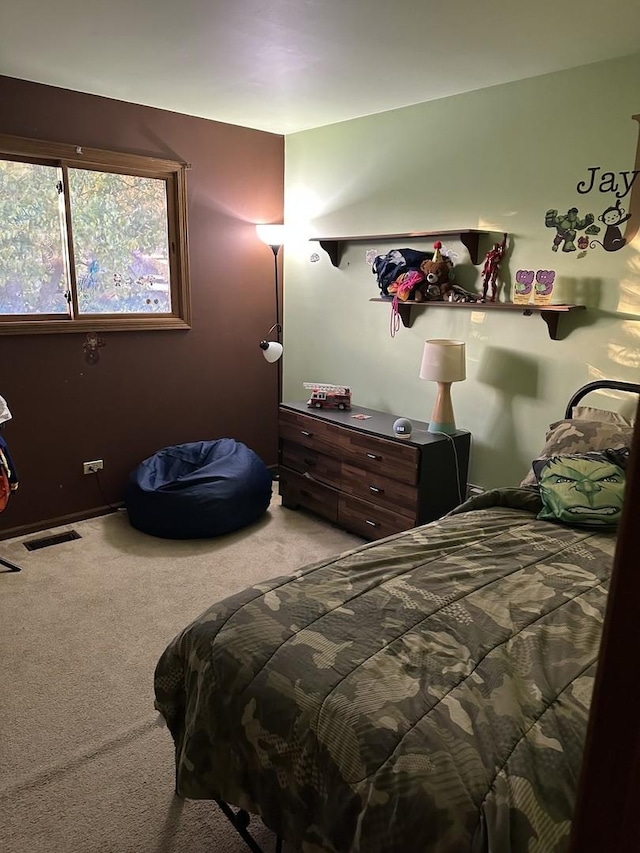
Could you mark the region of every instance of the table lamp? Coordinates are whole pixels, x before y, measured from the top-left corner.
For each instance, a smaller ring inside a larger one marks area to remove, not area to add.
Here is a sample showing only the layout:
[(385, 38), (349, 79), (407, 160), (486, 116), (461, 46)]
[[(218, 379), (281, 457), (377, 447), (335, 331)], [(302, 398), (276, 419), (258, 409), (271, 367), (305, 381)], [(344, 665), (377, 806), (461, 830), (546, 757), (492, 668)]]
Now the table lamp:
[(451, 383), (464, 380), (466, 376), (465, 343), (460, 341), (444, 339), (435, 339), (425, 341), (419, 376), (424, 380), (436, 381), (438, 387), (435, 401), (428, 428), (428, 432), (451, 434), (455, 432), (456, 428), (451, 397)]

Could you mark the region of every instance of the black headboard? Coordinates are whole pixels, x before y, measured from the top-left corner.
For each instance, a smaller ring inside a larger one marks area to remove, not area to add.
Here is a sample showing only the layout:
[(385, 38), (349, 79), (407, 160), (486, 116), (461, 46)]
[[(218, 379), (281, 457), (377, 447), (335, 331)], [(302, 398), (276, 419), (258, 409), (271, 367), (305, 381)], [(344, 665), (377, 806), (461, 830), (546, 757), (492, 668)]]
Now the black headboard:
[(573, 407), (577, 405), (579, 401), (589, 393), (602, 389), (610, 389), (635, 393), (640, 395), (640, 384), (629, 382), (613, 380), (596, 380), (585, 385), (578, 389), (573, 395), (567, 405), (565, 413), (565, 419), (570, 419), (572, 414)]

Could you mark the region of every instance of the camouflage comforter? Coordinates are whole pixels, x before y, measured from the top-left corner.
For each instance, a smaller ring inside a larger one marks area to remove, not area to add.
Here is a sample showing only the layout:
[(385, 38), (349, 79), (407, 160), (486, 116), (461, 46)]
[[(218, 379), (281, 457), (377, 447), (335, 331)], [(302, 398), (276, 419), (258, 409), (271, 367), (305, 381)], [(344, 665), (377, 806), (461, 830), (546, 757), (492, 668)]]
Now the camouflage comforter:
[(511, 489), (491, 492), (469, 502), (445, 519), (368, 545), (247, 590), (212, 606), (172, 641), (158, 663), (155, 676), (156, 706), (165, 718), (176, 743), (177, 792), (188, 798), (222, 799), (261, 815), (265, 823), (304, 853), (557, 853), (567, 846), (615, 542), (615, 536), (536, 520), (539, 499), (532, 490)]

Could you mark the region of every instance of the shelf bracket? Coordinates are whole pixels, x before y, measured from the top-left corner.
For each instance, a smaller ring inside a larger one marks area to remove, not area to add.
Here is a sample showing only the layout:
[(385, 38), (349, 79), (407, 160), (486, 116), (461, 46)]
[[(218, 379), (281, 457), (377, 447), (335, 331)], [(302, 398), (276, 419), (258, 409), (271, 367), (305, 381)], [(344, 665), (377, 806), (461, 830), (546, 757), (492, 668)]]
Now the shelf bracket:
[(550, 339), (553, 340), (559, 340), (558, 332), (559, 314), (542, 310), (540, 313), (542, 318), (547, 325)]
[(414, 314), (412, 310), (412, 305), (398, 301), (398, 312), (400, 316), (403, 326), (407, 328), (411, 328), (413, 322)]
[(469, 254), (471, 261), (474, 265), (478, 265), (479, 239), (479, 232), (463, 231), (460, 234), (460, 240), (467, 250)]
[(343, 247), (343, 242), (336, 240), (324, 240), (320, 239), (318, 241), (323, 250), (327, 253), (334, 267), (339, 267), (342, 255)]
[[(534, 313), (539, 313), (540, 315), (547, 325), (549, 336), (551, 340), (559, 340), (558, 334), (559, 314), (558, 312), (540, 310)], [(534, 311), (530, 309), (525, 309), (523, 312), (523, 316), (533, 316)]]

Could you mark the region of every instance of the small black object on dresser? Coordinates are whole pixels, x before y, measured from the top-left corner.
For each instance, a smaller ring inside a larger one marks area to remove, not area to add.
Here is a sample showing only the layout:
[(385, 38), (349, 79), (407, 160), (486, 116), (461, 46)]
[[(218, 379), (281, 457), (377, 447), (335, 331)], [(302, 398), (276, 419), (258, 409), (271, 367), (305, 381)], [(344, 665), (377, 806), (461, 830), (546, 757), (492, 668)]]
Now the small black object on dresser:
[(428, 433), (428, 423), (414, 421), (410, 438), (397, 438), (392, 427), (398, 416), (357, 406), (348, 411), (332, 411), (310, 412), (305, 402), (286, 402), (279, 407), (279, 489), (283, 506), (291, 509), (305, 508), (350, 531), (370, 539), (378, 539), (436, 519), (447, 513), (465, 499), (471, 435), (461, 430), (450, 436)]

